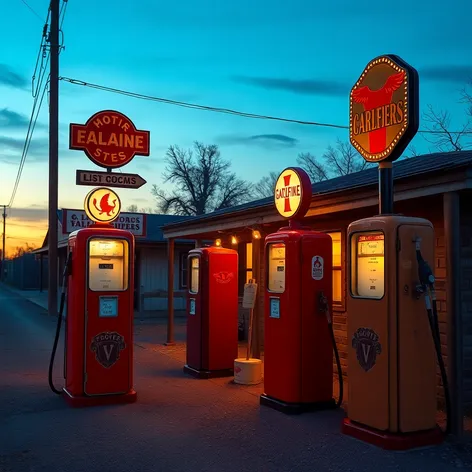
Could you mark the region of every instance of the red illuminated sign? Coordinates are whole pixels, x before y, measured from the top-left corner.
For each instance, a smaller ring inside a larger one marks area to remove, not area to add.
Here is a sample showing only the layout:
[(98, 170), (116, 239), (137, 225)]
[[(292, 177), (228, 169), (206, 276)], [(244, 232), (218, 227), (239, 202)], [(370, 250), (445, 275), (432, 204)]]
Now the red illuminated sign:
[(84, 125), (72, 123), (70, 125), (70, 140), (69, 149), (83, 150), (90, 160), (102, 168), (119, 168), (129, 163), (135, 155), (150, 156), (150, 131), (137, 130), (132, 121), (122, 113), (111, 110), (105, 110), (97, 113), (90, 117)]
[(418, 88), (418, 72), (397, 56), (387, 55), (373, 59), (366, 67), (351, 91), (350, 98), (350, 141), (360, 154), (369, 162), (392, 161), (398, 159), (403, 151), (417, 132), (419, 123)]

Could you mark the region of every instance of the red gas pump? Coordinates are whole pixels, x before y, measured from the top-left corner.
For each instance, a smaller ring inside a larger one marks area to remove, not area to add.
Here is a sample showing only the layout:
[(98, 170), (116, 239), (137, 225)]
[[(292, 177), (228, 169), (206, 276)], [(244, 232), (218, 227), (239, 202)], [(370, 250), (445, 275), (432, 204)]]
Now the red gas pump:
[[(287, 168), (279, 175), (275, 190), (275, 205), (280, 214), (291, 219), (289, 226), (267, 236), (265, 243), (266, 282), (265, 311), (264, 394), (260, 398), (260, 403), (290, 414), (308, 410), (332, 408), (342, 403), (342, 374), (332, 328), (330, 309), (332, 302), (332, 241), (329, 235), (304, 228), (296, 221), (306, 214), (311, 198), (311, 184), (308, 176), (301, 168)], [(332, 351), (334, 347), (340, 381), (340, 397), (337, 403), (333, 400), (333, 374)]]
[(187, 362), (183, 371), (197, 378), (206, 378), (232, 376), (234, 369), (234, 361), (237, 357), (238, 351), (238, 256), (237, 251), (218, 247), (206, 247), (191, 250), (188, 255), (189, 277), (189, 289), (187, 301)]
[[(136, 401), (137, 396), (133, 386), (133, 335), (134, 259), (135, 249), (134, 235), (127, 231), (115, 229), (110, 224), (99, 224), (70, 233), (68, 244), (68, 256), (65, 270), (60, 312), (49, 372), (49, 383), (54, 393), (61, 394), (70, 405), (76, 407), (118, 403), (130, 403)], [(64, 358), (64, 369), (65, 385), (62, 391), (55, 388), (52, 382), (52, 369), (60, 331), (65, 294), (67, 284), (67, 307)]]

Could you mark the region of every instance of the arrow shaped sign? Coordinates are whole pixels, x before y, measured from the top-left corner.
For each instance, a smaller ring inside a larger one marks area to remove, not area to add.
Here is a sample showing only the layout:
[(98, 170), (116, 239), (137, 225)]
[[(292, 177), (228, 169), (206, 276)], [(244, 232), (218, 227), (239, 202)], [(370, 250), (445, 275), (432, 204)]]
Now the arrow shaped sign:
[(137, 174), (132, 174), (90, 171), (82, 170), (76, 170), (76, 184), (86, 186), (99, 186), (101, 185), (109, 187), (134, 189), (138, 189), (146, 183), (146, 180)]

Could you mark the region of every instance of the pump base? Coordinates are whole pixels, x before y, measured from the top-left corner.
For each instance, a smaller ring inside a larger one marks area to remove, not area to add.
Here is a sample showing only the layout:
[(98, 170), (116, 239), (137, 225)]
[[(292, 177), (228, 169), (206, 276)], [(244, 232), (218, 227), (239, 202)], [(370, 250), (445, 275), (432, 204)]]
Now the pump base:
[(234, 372), (233, 368), (221, 370), (212, 370), (214, 371), (202, 369), (201, 370), (193, 368), (187, 365), (185, 365), (183, 369), (184, 373), (186, 373), (196, 378), (203, 379), (217, 378), (226, 377), (230, 377), (234, 376)]
[(352, 421), (348, 418), (344, 418), (342, 426), (342, 432), (347, 435), (387, 450), (404, 450), (441, 444), (444, 439), (444, 435), (438, 425), (434, 429), (409, 433), (392, 433), (384, 431), (380, 431)]
[(68, 392), (64, 387), (63, 389), (63, 397), (69, 406), (76, 408), (109, 405), (116, 404), (133, 403), (137, 401), (137, 392), (133, 389), (125, 394), (106, 395), (88, 396), (74, 396)]
[(333, 398), (329, 401), (322, 402), (304, 403), (287, 403), (269, 396), (266, 394), (262, 394), (260, 397), (260, 404), (269, 407), (286, 414), (300, 414), (306, 412), (323, 410), (334, 409), (336, 406), (336, 402)]

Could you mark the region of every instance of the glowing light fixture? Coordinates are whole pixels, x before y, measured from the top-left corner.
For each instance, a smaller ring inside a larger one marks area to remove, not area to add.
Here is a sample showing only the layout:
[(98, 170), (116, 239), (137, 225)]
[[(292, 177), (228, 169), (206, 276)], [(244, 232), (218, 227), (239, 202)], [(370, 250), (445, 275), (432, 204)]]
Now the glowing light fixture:
[(252, 235), (253, 238), (256, 239), (260, 239), (261, 237), (261, 235), (259, 231), (257, 230), (253, 230)]
[(222, 243), (221, 240), (222, 239), (216, 239), (215, 242), (215, 246), (220, 247)]
[(231, 239), (231, 243), (234, 245), (236, 245), (238, 242), (237, 238), (235, 237), (237, 236), (232, 236)]

